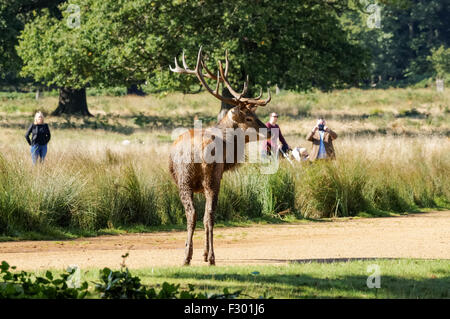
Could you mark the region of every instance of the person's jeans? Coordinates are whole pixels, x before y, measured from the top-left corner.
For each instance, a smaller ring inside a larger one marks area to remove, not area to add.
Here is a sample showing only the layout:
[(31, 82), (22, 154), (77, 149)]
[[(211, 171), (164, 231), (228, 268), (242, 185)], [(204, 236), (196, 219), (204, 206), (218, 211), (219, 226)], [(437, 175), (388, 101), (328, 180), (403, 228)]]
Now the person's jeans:
[(286, 145), (283, 145), (282, 147), (282, 151), (285, 153), (287, 153), (289, 149), (290, 148)]
[(36, 164), (39, 156), (40, 158), (40, 162), (43, 162), (47, 152), (47, 145), (42, 145), (36, 144), (32, 146), (31, 147), (31, 153), (33, 164)]

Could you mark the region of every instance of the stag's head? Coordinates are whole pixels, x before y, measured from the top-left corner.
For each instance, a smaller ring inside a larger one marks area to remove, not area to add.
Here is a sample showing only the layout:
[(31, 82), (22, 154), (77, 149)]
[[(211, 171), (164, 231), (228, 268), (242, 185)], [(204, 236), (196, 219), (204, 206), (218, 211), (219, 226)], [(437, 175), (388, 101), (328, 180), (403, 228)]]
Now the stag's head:
[[(228, 51), (226, 51), (225, 58), (225, 69), (219, 59), (217, 75), (214, 75), (207, 67), (202, 54), (202, 48), (200, 47), (197, 58), (196, 69), (189, 69), (185, 60), (184, 51), (182, 57), (183, 68), (179, 66), (175, 57), (175, 68), (170, 67), (171, 72), (190, 74), (196, 75), (202, 85), (208, 92), (221, 101), (234, 107), (230, 109), (221, 122), (227, 123), (245, 130), (252, 128), (257, 131), (262, 128), (266, 129), (265, 124), (259, 120), (255, 112), (258, 106), (264, 106), (271, 101), (270, 91), (268, 89), (268, 98), (261, 101), (262, 93), (262, 88), (259, 96), (252, 98), (243, 97), (247, 94), (249, 80), (248, 75), (243, 86), (243, 90), (239, 93), (232, 88), (227, 77), (229, 68)], [(233, 97), (229, 98), (223, 96), (219, 94), (219, 89), (222, 82), (226, 87)], [(210, 88), (204, 78), (208, 78), (216, 81), (215, 89)], [(270, 135), (270, 131), (267, 133)]]

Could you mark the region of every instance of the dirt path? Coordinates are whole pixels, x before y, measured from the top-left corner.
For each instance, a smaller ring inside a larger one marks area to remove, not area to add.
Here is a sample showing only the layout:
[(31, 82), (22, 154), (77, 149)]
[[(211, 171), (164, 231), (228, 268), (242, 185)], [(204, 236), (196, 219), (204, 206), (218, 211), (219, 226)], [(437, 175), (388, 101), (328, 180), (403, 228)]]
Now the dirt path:
[[(377, 258), (405, 258), (450, 259), (450, 211), (440, 211), (427, 213), (413, 214), (401, 217), (356, 219), (350, 219), (322, 222), (312, 222), (282, 225), (258, 225), (249, 227), (215, 228), (215, 253), (217, 265), (257, 264), (283, 264), (289, 262), (316, 259)], [(129, 251), (127, 265), (131, 268), (162, 266), (180, 266), (184, 256), (184, 243), (186, 232), (173, 232), (113, 236), (105, 236), (63, 241), (29, 241), (0, 243), (0, 261), (5, 260), (12, 265), (17, 265), (21, 269), (33, 269), (62, 268), (75, 263), (85, 269), (91, 267), (118, 267), (121, 261), (121, 255)], [(197, 229), (194, 238), (194, 253), (192, 265), (206, 265), (202, 260), (204, 232)]]

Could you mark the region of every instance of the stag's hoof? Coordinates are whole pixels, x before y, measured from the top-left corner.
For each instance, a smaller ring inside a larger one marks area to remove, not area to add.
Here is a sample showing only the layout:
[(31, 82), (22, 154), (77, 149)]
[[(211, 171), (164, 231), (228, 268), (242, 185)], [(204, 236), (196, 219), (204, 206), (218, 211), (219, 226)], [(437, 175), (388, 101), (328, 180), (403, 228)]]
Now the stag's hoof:
[(209, 259), (208, 263), (209, 261), (209, 266), (214, 266), (215, 264), (215, 260), (216, 259), (213, 258)]
[(190, 260), (186, 260), (183, 262), (183, 266), (190, 266)]
[(204, 261), (207, 262), (208, 262), (208, 253), (204, 253), (203, 257), (204, 255)]

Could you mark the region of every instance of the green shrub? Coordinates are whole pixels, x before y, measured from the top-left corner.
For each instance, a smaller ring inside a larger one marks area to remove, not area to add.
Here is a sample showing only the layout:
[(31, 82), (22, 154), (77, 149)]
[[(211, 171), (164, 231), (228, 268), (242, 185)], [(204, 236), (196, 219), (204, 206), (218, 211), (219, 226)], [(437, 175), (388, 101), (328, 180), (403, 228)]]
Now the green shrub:
[(96, 284), (95, 290), (100, 293), (100, 297), (103, 299), (236, 299), (242, 291), (230, 292), (225, 287), (223, 294), (212, 294), (197, 292), (196, 293), (193, 285), (188, 285), (188, 290), (181, 290), (179, 285), (172, 284), (165, 282), (161, 285), (161, 289), (159, 291), (152, 287), (147, 287), (141, 284), (140, 278), (136, 276), (132, 276), (128, 269), (129, 268), (123, 268), (119, 271), (113, 271), (108, 268), (105, 268), (100, 271), (100, 278), (101, 282)]
[[(18, 272), (14, 271), (17, 267), (11, 267), (7, 262), (2, 261), (0, 268), (0, 299), (28, 299), (32, 298), (41, 299), (83, 299), (89, 297), (98, 297), (94, 293), (90, 291), (88, 282), (76, 283), (73, 277), (77, 269), (73, 268), (62, 273), (58, 278), (54, 278), (52, 271), (46, 271), (44, 278), (24, 271)], [(113, 271), (108, 268), (103, 268), (100, 272), (100, 282), (95, 284), (95, 291), (101, 299), (233, 299), (239, 297), (242, 291), (229, 292), (227, 288), (223, 289), (223, 294), (213, 294), (196, 292), (194, 286), (189, 285), (187, 289), (180, 289), (180, 285), (177, 285), (164, 282), (159, 290), (152, 287), (148, 287), (141, 284), (140, 278), (132, 275), (123, 263), (122, 268), (118, 271)], [(121, 256), (125, 259), (128, 255)]]
[(0, 298), (17, 299), (28, 299), (32, 298), (41, 299), (84, 299), (88, 294), (88, 283), (84, 282), (78, 287), (69, 287), (68, 282), (69, 278), (75, 273), (76, 269), (65, 272), (55, 279), (51, 271), (46, 272), (45, 277), (35, 276), (24, 271), (19, 272), (11, 272), (10, 269), (13, 271), (17, 267), (10, 267), (8, 263), (3, 260), (0, 267)]
[(88, 88), (86, 91), (86, 95), (89, 96), (123, 96), (127, 95), (127, 89), (124, 87), (109, 87), (107, 88)]

